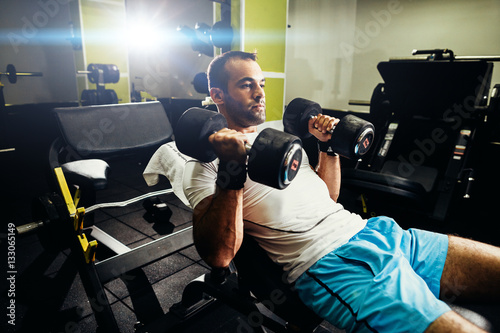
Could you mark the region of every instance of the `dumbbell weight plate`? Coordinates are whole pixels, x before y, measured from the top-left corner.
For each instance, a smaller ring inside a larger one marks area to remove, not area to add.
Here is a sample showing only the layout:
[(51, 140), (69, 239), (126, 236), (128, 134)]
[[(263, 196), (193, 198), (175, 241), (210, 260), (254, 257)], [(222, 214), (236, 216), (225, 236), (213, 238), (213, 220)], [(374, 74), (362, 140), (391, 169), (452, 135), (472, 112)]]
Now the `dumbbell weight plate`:
[(11, 84), (15, 84), (17, 81), (17, 72), (14, 65), (12, 64), (8, 64), (6, 70), (8, 74), (8, 80)]
[(190, 108), (181, 115), (174, 130), (174, 134), (177, 147), (182, 153), (197, 159), (203, 162), (210, 162), (216, 159), (216, 155), (213, 151), (208, 139), (210, 135), (228, 126), (225, 118), (221, 113), (199, 108)]
[(67, 207), (61, 196), (55, 193), (51, 193), (49, 194), (43, 195), (33, 200), (32, 205), (32, 218), (36, 221), (43, 221), (44, 225), (37, 231), (37, 235), (43, 248), (49, 251), (60, 251), (70, 247), (70, 238), (72, 225)]
[(356, 159), (362, 156), (369, 150), (374, 138), (374, 128), (372, 124), (356, 116), (348, 114), (342, 118), (342, 120), (338, 123), (333, 132), (331, 140), (333, 150), (340, 155), (350, 159)]
[(100, 97), (99, 104), (118, 104), (118, 98), (116, 92), (112, 89), (106, 89), (102, 91), (101, 90), (101, 95), (98, 97)]
[(288, 105), (284, 114), (283, 119), (284, 128), (285, 132), (292, 134), (304, 139), (310, 138), (312, 134), (309, 133), (308, 125), (308, 121), (310, 117), (316, 116), (322, 112), (321, 106), (319, 104), (309, 100), (301, 98), (294, 98)]
[(120, 72), (117, 66), (112, 64), (102, 64), (103, 73), (104, 79), (104, 83), (115, 83), (119, 82), (120, 76)]
[(262, 130), (252, 145), (249, 153), (248, 168), (248, 175), (253, 181), (279, 189), (285, 189), (295, 177), (299, 169), (302, 158), (302, 148), (301, 141), (298, 137), (270, 128)]
[[(98, 64), (92, 63), (87, 66), (88, 78), (90, 82), (95, 84), (100, 83), (104, 84), (107, 83), (115, 83), (119, 82), (120, 77), (120, 73), (118, 67), (112, 64)], [(102, 72), (102, 81), (104, 82), (99, 82), (99, 77), (100, 75), (99, 70), (103, 71)]]
[(201, 72), (196, 74), (192, 82), (193, 85), (196, 92), (204, 94), (209, 95), (208, 82), (207, 74), (205, 72)]
[(82, 91), (81, 98), (81, 104), (84, 106), (93, 105), (97, 105), (99, 104), (99, 100), (97, 91), (95, 90), (88, 90), (86, 89)]

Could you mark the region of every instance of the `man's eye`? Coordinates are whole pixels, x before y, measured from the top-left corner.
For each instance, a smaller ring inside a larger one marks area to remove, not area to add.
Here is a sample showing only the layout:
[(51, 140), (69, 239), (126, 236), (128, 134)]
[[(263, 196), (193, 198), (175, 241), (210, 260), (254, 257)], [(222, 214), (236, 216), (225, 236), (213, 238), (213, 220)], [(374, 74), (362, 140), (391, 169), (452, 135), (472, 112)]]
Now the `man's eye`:
[(245, 88), (251, 88), (251, 84), (244, 84), (240, 87)]

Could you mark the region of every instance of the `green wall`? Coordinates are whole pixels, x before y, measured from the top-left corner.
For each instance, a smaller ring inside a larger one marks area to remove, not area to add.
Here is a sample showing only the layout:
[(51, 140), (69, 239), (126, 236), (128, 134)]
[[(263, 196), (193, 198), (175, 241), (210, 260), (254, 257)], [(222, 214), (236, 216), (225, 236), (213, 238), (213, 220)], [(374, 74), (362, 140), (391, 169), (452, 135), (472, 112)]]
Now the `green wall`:
[[(82, 50), (75, 50), (75, 63), (77, 70), (86, 70), (89, 63), (113, 64), (117, 65), (120, 71), (120, 81), (115, 84), (106, 84), (106, 89), (113, 89), (117, 93), (120, 103), (126, 103), (130, 102), (130, 87), (128, 74), (129, 70), (128, 59), (128, 41), (126, 37), (126, 21), (125, 0), (109, 0), (101, 2), (84, 0), (73, 2), (71, 9), (71, 14), (75, 28), (81, 30), (82, 42)], [(96, 89), (95, 84), (89, 83), (86, 76), (82, 76), (77, 79), (79, 97), (83, 89)]]
[(267, 119), (269, 121), (282, 119), (284, 107), (285, 81), (285, 60), (286, 40), (287, 18), (287, 0), (233, 0), (231, 3), (231, 24), (235, 30), (235, 39), (233, 43), (232, 48), (236, 50), (241, 50), (249, 52), (257, 52), (258, 56), (258, 61), (266, 77), (266, 97)]

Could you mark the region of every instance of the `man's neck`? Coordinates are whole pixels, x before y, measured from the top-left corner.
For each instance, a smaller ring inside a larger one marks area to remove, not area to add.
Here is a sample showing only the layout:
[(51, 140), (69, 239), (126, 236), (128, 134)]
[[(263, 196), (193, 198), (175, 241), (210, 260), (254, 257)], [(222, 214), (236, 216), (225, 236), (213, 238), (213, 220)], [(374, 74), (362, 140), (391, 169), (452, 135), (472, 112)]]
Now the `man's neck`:
[(228, 128), (231, 129), (235, 130), (242, 133), (252, 133), (257, 132), (257, 126), (249, 126), (245, 127), (238, 124), (233, 121), (227, 115), (224, 109), (219, 106), (218, 108), (219, 112), (225, 116), (228, 124)]

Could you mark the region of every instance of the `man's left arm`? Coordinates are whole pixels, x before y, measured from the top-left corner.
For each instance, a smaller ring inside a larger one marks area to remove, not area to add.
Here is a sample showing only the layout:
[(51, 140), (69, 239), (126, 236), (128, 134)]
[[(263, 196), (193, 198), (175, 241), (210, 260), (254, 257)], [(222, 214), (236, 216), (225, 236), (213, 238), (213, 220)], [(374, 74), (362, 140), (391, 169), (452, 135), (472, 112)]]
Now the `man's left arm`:
[[(340, 191), (341, 178), (340, 163), (340, 159), (338, 155), (320, 151), (316, 172), (321, 179), (325, 182), (328, 188), (330, 196), (334, 201), (337, 201)], [(325, 115), (320, 114), (316, 117), (312, 118), (309, 122), (309, 131), (321, 142), (326, 142), (331, 139), (331, 135), (329, 132), (339, 121), (339, 119)]]
[(321, 179), (325, 182), (328, 188), (329, 192), (331, 198), (336, 202), (339, 196), (340, 192), (341, 177), (340, 164), (340, 160), (339, 156), (331, 156), (324, 152), (319, 152), (319, 160), (316, 168), (316, 172)]

